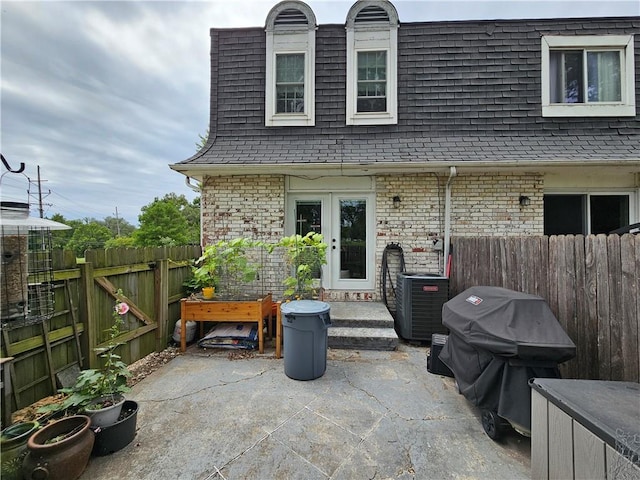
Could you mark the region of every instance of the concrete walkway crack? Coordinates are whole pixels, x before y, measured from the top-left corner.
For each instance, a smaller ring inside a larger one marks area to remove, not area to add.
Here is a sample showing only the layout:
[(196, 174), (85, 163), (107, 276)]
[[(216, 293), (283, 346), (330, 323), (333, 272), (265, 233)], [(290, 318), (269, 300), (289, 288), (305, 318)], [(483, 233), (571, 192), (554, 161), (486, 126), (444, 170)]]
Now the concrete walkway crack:
[(219, 383), (203, 387), (197, 390), (187, 392), (183, 394), (173, 397), (146, 399), (140, 399), (139, 402), (154, 403), (160, 403), (168, 401), (171, 401), (188, 398), (192, 396), (208, 390), (216, 389), (220, 387), (247, 382), (264, 375), (269, 370), (263, 370), (253, 375), (240, 378), (236, 380), (230, 381), (219, 380)]
[[(309, 403), (288, 417), (278, 425), (271, 432), (267, 432), (251, 445), (236, 455), (220, 467), (214, 466), (215, 470), (204, 480), (211, 480), (218, 475), (223, 479), (226, 478), (222, 475), (221, 470), (230, 465), (235, 461), (245, 455), (264, 441), (272, 437), (273, 434), (280, 429), (287, 423), (302, 412), (309, 409)], [(273, 439), (291, 451), (295, 455), (303, 461), (308, 464), (321, 473), (326, 477), (328, 477), (327, 473), (324, 472), (297, 452), (286, 445), (277, 439)]]

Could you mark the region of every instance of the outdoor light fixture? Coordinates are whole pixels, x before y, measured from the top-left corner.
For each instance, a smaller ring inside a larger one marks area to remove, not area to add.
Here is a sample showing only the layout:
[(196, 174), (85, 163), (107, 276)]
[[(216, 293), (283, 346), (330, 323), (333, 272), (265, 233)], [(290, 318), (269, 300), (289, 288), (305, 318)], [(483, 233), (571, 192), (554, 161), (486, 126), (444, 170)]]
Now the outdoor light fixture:
[(401, 199), (398, 195), (394, 196), (392, 200), (393, 200), (393, 207), (397, 209), (398, 208), (399, 208), (401, 201)]
[(521, 207), (529, 206), (531, 202), (531, 201), (530, 197), (522, 195), (519, 198), (519, 203)]

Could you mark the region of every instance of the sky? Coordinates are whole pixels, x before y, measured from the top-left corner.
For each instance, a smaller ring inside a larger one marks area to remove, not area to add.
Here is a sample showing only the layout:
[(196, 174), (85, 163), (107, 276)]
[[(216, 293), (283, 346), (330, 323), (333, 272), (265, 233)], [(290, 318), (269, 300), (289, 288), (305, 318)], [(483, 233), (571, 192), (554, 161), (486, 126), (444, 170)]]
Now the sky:
[[(1, 201), (29, 202), (32, 216), (39, 216), (38, 166), (44, 217), (59, 213), (68, 219), (118, 217), (136, 225), (142, 207), (169, 193), (183, 194), (191, 201), (197, 194), (185, 185), (185, 177), (168, 167), (195, 154), (200, 137), (208, 130), (210, 28), (263, 26), (269, 10), (279, 2), (272, 0), (156, 1), (21, 1), (3, 0), (0, 4), (0, 150), (13, 170), (25, 163), (23, 174), (9, 173), (2, 165), (0, 185)], [(395, 0), (400, 22), (452, 20), (640, 15), (640, 0), (503, 0), (499, 1), (425, 0)], [(308, 1), (319, 24), (343, 23), (353, 1)]]

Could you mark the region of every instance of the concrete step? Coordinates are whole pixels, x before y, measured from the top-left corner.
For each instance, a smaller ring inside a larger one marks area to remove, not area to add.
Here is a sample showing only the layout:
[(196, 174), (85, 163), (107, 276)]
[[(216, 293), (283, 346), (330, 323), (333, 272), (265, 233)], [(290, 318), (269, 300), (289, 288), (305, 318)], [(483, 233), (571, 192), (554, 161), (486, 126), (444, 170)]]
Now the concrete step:
[(330, 314), (332, 325), (328, 331), (328, 344), (329, 348), (346, 349), (395, 350), (399, 343), (399, 339), (394, 328), (394, 320), (384, 304), (375, 302), (330, 302)]
[(346, 327), (332, 327), (328, 331), (328, 344), (329, 348), (342, 349), (355, 349), (385, 351), (386, 350), (395, 350), (399, 344), (399, 339), (394, 329), (390, 328), (368, 328)]
[(392, 317), (390, 320), (382, 319), (353, 318), (343, 318), (331, 316), (332, 327), (340, 327), (363, 328), (394, 328), (394, 322)]

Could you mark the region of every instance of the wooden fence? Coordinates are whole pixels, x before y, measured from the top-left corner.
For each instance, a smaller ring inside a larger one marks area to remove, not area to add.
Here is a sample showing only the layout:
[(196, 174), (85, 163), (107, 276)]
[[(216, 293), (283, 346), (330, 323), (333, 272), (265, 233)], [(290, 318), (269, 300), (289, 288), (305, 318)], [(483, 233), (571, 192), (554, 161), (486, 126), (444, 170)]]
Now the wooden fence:
[(98, 367), (101, 359), (95, 351), (109, 340), (107, 330), (113, 323), (114, 292), (120, 288), (127, 298), (130, 308), (123, 334), (117, 339), (124, 344), (117, 350), (125, 363), (130, 364), (151, 353), (165, 348), (173, 332), (173, 327), (180, 314), (179, 300), (184, 296), (183, 281), (190, 276), (191, 261), (201, 255), (200, 246), (134, 249), (112, 249), (87, 251), (84, 262), (77, 263), (74, 254), (68, 251), (53, 251), (55, 312), (51, 318), (41, 323), (15, 328), (2, 328), (2, 357), (12, 356), (14, 360), (9, 367), (13, 389), (11, 410), (19, 409), (56, 392), (60, 386), (71, 381), (79, 369)]
[(624, 235), (517, 237), (485, 237), (475, 238), (457, 237), (452, 239), (451, 295), (455, 295), (474, 285), (499, 286), (538, 295), (546, 299), (552, 310), (577, 347), (577, 357), (562, 366), (563, 375), (570, 378), (640, 381), (640, 320), (640, 235)]

